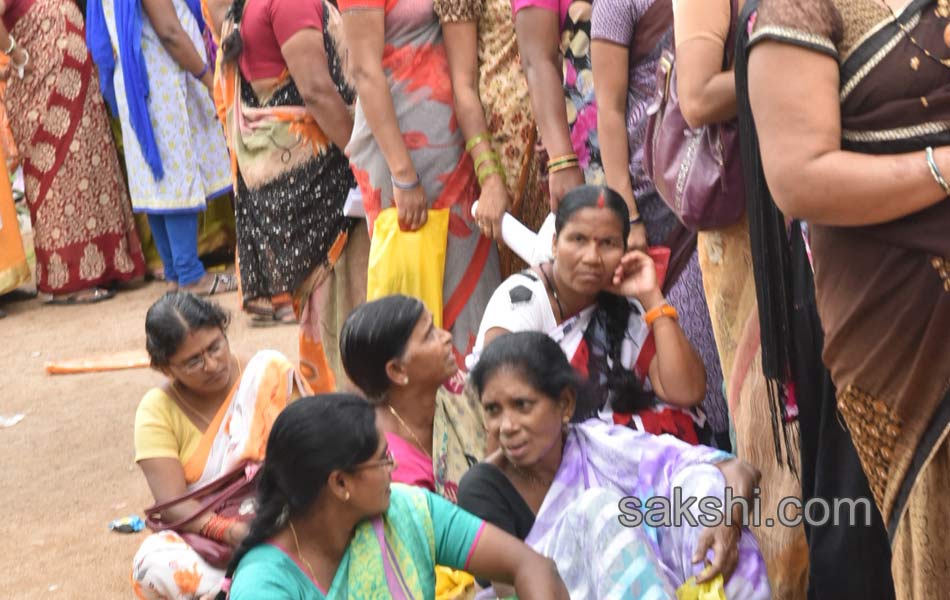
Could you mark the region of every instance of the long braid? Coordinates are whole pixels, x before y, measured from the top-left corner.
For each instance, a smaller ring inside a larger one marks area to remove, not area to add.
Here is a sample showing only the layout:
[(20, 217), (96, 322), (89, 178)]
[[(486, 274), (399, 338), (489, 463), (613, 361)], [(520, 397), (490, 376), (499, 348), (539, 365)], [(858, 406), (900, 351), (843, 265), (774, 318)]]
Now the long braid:
[(606, 373), (608, 397), (612, 408), (615, 412), (631, 413), (653, 406), (653, 395), (645, 391), (635, 372), (623, 366), (622, 357), (623, 344), (628, 328), (628, 323), (632, 309), (628, 299), (612, 294), (603, 293), (598, 296), (598, 311), (603, 314), (607, 346), (606, 351), (611, 364), (609, 371)]
[(223, 54), (223, 60), (228, 63), (232, 63), (236, 61), (242, 53), (243, 47), (243, 41), (241, 35), (240, 26), (243, 16), (246, 0), (234, 0), (226, 13), (226, 20), (231, 22), (233, 26), (231, 30), (222, 42), (221, 47)]
[[(251, 524), (248, 534), (236, 549), (227, 567), (224, 581), (228, 584), (233, 577), (239, 563), (250, 550), (276, 535), (283, 525), (281, 518), (288, 503), (286, 496), (279, 488), (274, 475), (270, 473), (266, 466), (261, 470), (257, 496), (258, 505), (255, 517)], [(226, 584), (216, 597), (216, 600), (225, 600), (229, 597)]]

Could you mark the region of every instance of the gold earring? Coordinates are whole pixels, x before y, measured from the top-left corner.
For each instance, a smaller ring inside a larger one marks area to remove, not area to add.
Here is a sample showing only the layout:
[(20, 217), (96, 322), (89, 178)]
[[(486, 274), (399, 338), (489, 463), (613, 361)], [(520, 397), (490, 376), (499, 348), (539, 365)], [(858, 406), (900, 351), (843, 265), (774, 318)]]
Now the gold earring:
[(345, 493), (344, 500), (345, 502), (350, 500), (350, 492), (347, 490)]

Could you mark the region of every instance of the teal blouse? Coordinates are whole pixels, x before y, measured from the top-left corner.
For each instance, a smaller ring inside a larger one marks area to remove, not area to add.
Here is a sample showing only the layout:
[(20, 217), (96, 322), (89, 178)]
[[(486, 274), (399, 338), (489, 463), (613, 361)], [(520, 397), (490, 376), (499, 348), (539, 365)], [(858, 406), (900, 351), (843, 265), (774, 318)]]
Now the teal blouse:
[[(386, 543), (396, 560), (397, 571), (405, 583), (404, 591), (414, 598), (430, 600), (435, 599), (435, 565), (442, 565), (455, 569), (465, 570), (485, 524), (481, 520), (439, 496), (423, 489), (393, 483), (390, 506), (382, 519)], [(261, 544), (246, 554), (236, 570), (229, 597), (233, 600), (342, 600), (348, 598), (399, 597), (389, 586), (382, 547), (372, 522), (364, 521), (358, 527), (328, 590), (324, 584), (312, 580), (304, 567), (286, 551), (273, 544)]]

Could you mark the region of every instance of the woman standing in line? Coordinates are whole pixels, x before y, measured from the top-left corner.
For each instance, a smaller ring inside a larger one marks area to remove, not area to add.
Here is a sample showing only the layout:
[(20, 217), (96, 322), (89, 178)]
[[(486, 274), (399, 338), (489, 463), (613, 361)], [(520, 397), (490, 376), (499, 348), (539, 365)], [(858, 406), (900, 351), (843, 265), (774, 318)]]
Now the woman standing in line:
[(65, 0), (1, 0), (0, 49), (10, 56), (6, 97), (12, 131), (22, 153), (25, 190), (35, 234), (37, 288), (56, 304), (97, 302), (115, 295), (105, 287), (144, 276), (145, 266), (101, 96), (94, 86), (96, 70), (84, 40), (85, 30), (83, 18), (76, 5)]
[(88, 5), (88, 37), (93, 56), (99, 66), (101, 90), (115, 113), (120, 116), (133, 210), (147, 214), (152, 235), (164, 266), (165, 280), (180, 288), (205, 295), (236, 290), (234, 276), (207, 273), (198, 256), (198, 218), (209, 200), (232, 191), (228, 153), (210, 95), (212, 77), (202, 34), (204, 25), (197, 2), (193, 7), (182, 0), (144, 0), (141, 10), (125, 1), (93, 0)]

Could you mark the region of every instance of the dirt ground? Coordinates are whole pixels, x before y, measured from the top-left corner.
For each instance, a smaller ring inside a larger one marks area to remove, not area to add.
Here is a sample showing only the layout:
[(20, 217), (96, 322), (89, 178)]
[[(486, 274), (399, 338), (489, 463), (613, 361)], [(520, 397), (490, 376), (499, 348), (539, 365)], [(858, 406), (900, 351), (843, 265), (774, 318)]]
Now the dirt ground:
[[(43, 363), (53, 359), (73, 359), (144, 348), (144, 316), (149, 305), (165, 291), (165, 283), (154, 282), (99, 304), (78, 306), (45, 306), (34, 300), (0, 304), (9, 315), (0, 321), (0, 417), (23, 412), (25, 419), (12, 427), (0, 429), (0, 596), (4, 599), (109, 599), (132, 598), (129, 576), (132, 559), (147, 531), (124, 535), (107, 530), (110, 520), (141, 512), (152, 501), (145, 480), (133, 461), (133, 425), (136, 406), (144, 391), (162, 381), (162, 376), (146, 368), (93, 374), (47, 376)], [(249, 328), (247, 317), (238, 312), (238, 295), (233, 293), (215, 297), (233, 313), (229, 337), (235, 351), (251, 353), (262, 348), (276, 349), (297, 361), (295, 327)]]

